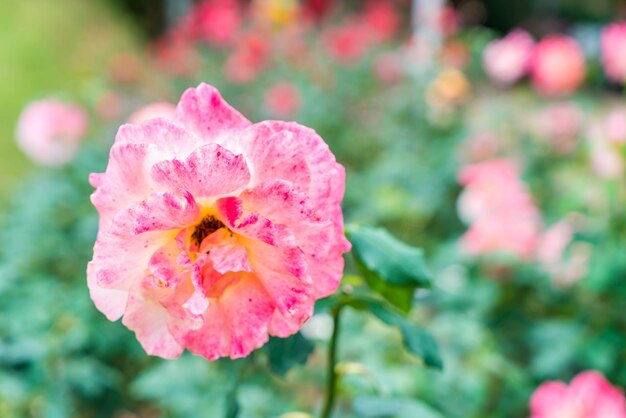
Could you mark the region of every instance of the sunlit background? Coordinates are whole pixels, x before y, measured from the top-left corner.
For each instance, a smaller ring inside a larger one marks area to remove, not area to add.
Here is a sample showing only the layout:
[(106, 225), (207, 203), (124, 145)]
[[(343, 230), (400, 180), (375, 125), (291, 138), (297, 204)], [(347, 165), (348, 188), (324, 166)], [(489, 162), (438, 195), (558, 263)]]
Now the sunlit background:
[[(581, 371), (597, 370), (615, 387), (626, 388), (626, 171), (626, 1), (620, 0), (412, 0), (159, 0), (25, 0), (0, 3), (0, 417), (106, 417), (127, 418), (228, 417), (233, 365), (186, 355), (172, 362), (146, 356), (129, 330), (108, 321), (91, 305), (84, 278), (97, 228), (97, 216), (89, 201), (88, 172), (102, 171), (118, 126), (169, 114), (183, 90), (204, 81), (218, 87), (224, 97), (251, 120), (296, 120), (319, 131), (348, 172), (344, 206), (346, 222), (386, 227), (404, 241), (424, 248), (436, 282), (431, 292), (416, 292), (411, 318), (436, 336), (445, 365), (443, 371), (429, 370), (399, 347), (400, 335), (363, 313), (350, 312), (340, 347), (342, 374), (337, 417), (506, 418), (531, 416), (529, 401), (536, 388), (550, 379), (568, 382)], [(316, 349), (306, 361), (283, 376), (270, 375), (266, 358), (259, 354), (244, 375), (238, 398), (241, 417), (302, 417), (319, 410), (324, 381), (324, 350)], [(319, 348), (329, 341), (329, 317), (322, 311), (302, 331)]]

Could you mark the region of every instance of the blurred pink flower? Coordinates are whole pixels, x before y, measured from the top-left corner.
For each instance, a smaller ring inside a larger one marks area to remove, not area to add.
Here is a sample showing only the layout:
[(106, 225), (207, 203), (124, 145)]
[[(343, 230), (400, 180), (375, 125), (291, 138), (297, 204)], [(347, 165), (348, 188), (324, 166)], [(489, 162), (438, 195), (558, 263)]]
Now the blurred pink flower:
[[(588, 266), (591, 255), (591, 246), (583, 242), (572, 242), (574, 235), (574, 230), (572, 224), (567, 218), (554, 224), (543, 233), (539, 241), (537, 249), (537, 259), (542, 268), (550, 275), (553, 283), (557, 286), (562, 287), (566, 287), (571, 285), (583, 278), (588, 273)], [(565, 254), (568, 247), (570, 247), (569, 256)]]
[(626, 143), (626, 108), (620, 107), (612, 110), (606, 118), (604, 122), (604, 131), (607, 139), (614, 144), (622, 144)]
[(400, 18), (396, 9), (390, 1), (380, 0), (368, 0), (365, 5), (365, 9), (363, 15), (363, 20), (365, 24), (373, 34), (377, 41), (387, 41), (394, 37), (398, 31), (400, 22)]
[(626, 402), (622, 390), (611, 385), (598, 371), (586, 371), (579, 374), (571, 381), (570, 385), (560, 381), (552, 381), (544, 383), (535, 390), (530, 401), (531, 418), (626, 418)]
[(166, 71), (174, 75), (186, 77), (191, 75), (198, 71), (201, 63), (199, 55), (191, 41), (187, 37), (187, 35), (176, 31), (171, 31), (166, 37), (159, 39), (153, 44), (152, 51), (157, 64)]
[(332, 57), (340, 62), (349, 63), (360, 60), (368, 51), (372, 43), (372, 37), (370, 32), (366, 26), (358, 19), (348, 19), (342, 26), (327, 30), (323, 37), (325, 46)]
[(345, 173), (323, 140), (313, 130), (294, 123), (269, 121), (253, 124), (223, 100), (218, 91), (209, 85), (202, 84), (183, 93), (173, 120), (153, 119), (138, 125), (124, 125), (118, 131), (105, 173), (90, 175), (90, 182), (96, 189), (91, 198), (100, 215), (98, 236), (87, 272), (90, 294), (97, 308), (113, 321), (123, 316), (123, 324), (134, 332), (147, 353), (167, 358), (178, 357), (185, 348), (208, 359), (244, 357), (267, 341), (270, 335), (285, 337), (297, 332), (312, 314), (315, 300), (335, 292), (343, 272), (343, 254), (351, 248), (343, 233), (343, 217), (340, 205), (344, 193)]
[(567, 154), (573, 152), (577, 146), (578, 138), (583, 127), (584, 116), (580, 108), (574, 102), (563, 102), (550, 105), (541, 112), (536, 121), (537, 134), (549, 140), (555, 150), (562, 154)]
[(608, 77), (615, 82), (622, 83), (626, 82), (626, 21), (619, 23), (614, 23), (607, 26), (603, 29), (601, 37), (601, 56), (604, 69)]
[(253, 33), (249, 33), (240, 39), (234, 51), (230, 56), (225, 63), (224, 68), (225, 75), (228, 80), (235, 83), (246, 83), (252, 81), (257, 78), (267, 63), (270, 53), (270, 45), (264, 37)]
[(593, 171), (600, 176), (609, 179), (615, 179), (622, 176), (625, 168), (624, 161), (619, 149), (619, 145), (609, 139), (606, 134), (604, 127), (601, 123), (594, 123), (589, 128), (587, 137), (591, 150), (591, 162)]
[(494, 252), (505, 252), (524, 259), (532, 258), (535, 250), (540, 230), (540, 214), (525, 186), (520, 180), (518, 170), (512, 161), (503, 159), (484, 162), (466, 166), (459, 172), (459, 181), (465, 188), (458, 201), (459, 215), (470, 227), (462, 238), (462, 246), (468, 254), (477, 255)]
[(449, 37), (453, 35), (458, 31), (460, 26), (458, 13), (456, 9), (452, 6), (448, 5), (443, 8), (440, 13), (439, 20), (439, 27), (445, 37)]
[(128, 123), (135, 124), (139, 124), (148, 120), (158, 118), (162, 118), (171, 119), (174, 115), (176, 108), (176, 106), (168, 102), (154, 102), (146, 105), (138, 109), (132, 113), (128, 120)]
[(528, 73), (534, 46), (534, 42), (531, 36), (525, 31), (521, 29), (516, 29), (510, 33), (504, 38), (490, 42), (485, 49), (483, 55), (483, 64), (486, 72), (493, 81), (500, 85), (507, 86), (516, 82)]
[(373, 62), (373, 71), (378, 80), (385, 84), (392, 84), (401, 79), (404, 73), (404, 67), (403, 56), (397, 52), (385, 52), (378, 55)]
[(534, 49), (531, 65), (531, 75), (534, 86), (540, 93), (551, 96), (559, 96), (571, 94), (579, 87), (584, 80), (586, 73), (586, 67), (585, 58), (581, 48), (574, 38), (563, 35), (552, 35), (539, 42)]
[(552, 266), (560, 263), (567, 246), (573, 238), (573, 230), (569, 222), (563, 220), (551, 226), (541, 237), (537, 250), (537, 258), (540, 263), (545, 266)]
[(495, 159), (500, 151), (500, 142), (497, 134), (491, 131), (483, 131), (472, 135), (466, 139), (462, 145), (461, 151), (462, 157), (464, 161), (473, 163)]
[(304, 7), (305, 13), (311, 14), (315, 19), (320, 20), (328, 15), (334, 3), (334, 0), (304, 0)]
[(17, 122), (16, 135), (18, 145), (34, 162), (46, 166), (58, 166), (69, 162), (76, 154), (82, 141), (86, 134), (88, 126), (88, 118), (86, 113), (81, 107), (54, 99), (44, 99), (28, 104), (22, 112)]
[(265, 106), (272, 115), (285, 118), (293, 115), (299, 110), (301, 99), (300, 93), (296, 86), (288, 82), (279, 82), (270, 87), (266, 93), (265, 98)]
[(192, 8), (188, 15), (183, 18), (178, 24), (178, 29), (188, 34), (190, 38), (204, 40), (211, 44), (220, 46), (231, 44), (235, 39), (241, 27), (241, 11), (237, 0), (203, 0)]

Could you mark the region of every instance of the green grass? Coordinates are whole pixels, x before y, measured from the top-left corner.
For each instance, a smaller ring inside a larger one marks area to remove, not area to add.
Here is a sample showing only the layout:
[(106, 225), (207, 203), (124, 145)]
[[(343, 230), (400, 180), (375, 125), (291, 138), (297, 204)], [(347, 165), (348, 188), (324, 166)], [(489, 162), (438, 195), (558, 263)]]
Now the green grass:
[(30, 101), (50, 95), (54, 95), (71, 100), (81, 100), (91, 85), (97, 84), (104, 76), (109, 58), (118, 52), (138, 49), (138, 39), (127, 19), (119, 12), (100, 0), (29, 0), (25, 1), (0, 1), (0, 124), (0, 191), (5, 191), (15, 185), (17, 180), (34, 168), (15, 145), (14, 132), (15, 123), (23, 106)]

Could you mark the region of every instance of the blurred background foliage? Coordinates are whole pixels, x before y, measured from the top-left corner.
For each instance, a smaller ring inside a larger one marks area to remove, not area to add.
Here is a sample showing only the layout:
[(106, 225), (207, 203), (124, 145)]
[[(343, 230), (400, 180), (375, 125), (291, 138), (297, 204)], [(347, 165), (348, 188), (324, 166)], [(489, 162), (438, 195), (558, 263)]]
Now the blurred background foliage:
[[(598, 40), (600, 25), (624, 16), (624, 1), (454, 1), (461, 29), (448, 35), (443, 50), (418, 69), (409, 45), (409, 1), (394, 2), (399, 12), (398, 29), (390, 38), (368, 44), (356, 58), (336, 57), (326, 51), (329, 32), (363, 11), (363, 1), (346, 2), (305, 32), (294, 59), (281, 41), (292, 36), (280, 13), (262, 15), (273, 24), (253, 34), (252, 60), (237, 68), (253, 68), (254, 74), (231, 73), (225, 63), (249, 44), (241, 39), (222, 46), (196, 40), (180, 44), (176, 15), (187, 9), (162, 2), (33, 0), (0, 3), (0, 78), (4, 84), (0, 98), (0, 187), (4, 209), (0, 216), (0, 417), (100, 417), (133, 418), (227, 416), (236, 403), (242, 417), (278, 417), (292, 411), (319, 411), (323, 390), (330, 318), (324, 304), (303, 331), (304, 341), (286, 359), (314, 348), (304, 363), (277, 374), (270, 350), (261, 350), (245, 361), (211, 363), (187, 354), (172, 362), (146, 356), (132, 334), (119, 323), (110, 323), (92, 306), (85, 283), (85, 271), (97, 230), (97, 216), (89, 200), (88, 173), (103, 171), (116, 130), (134, 110), (154, 100), (176, 101), (183, 89), (203, 81), (216, 85), (227, 100), (253, 121), (285, 117), (316, 128), (348, 171), (345, 215), (351, 224), (384, 226), (404, 241), (424, 248), (434, 279), (433, 290), (413, 292), (410, 320), (434, 333), (444, 361), (443, 372), (427, 368), (401, 346), (402, 333), (363, 311), (347, 308), (339, 346), (341, 378), (338, 417), (510, 418), (528, 416), (528, 399), (539, 383), (553, 379), (567, 380), (583, 369), (599, 369), (616, 385), (626, 387), (626, 254), (624, 249), (626, 185), (622, 173), (609, 177), (594, 170), (590, 126), (602, 123), (612, 111), (625, 105), (620, 85), (605, 79), (596, 53), (590, 55), (586, 85), (569, 97), (545, 98), (524, 81), (509, 89), (495, 87), (485, 76), (481, 57), (487, 43), (521, 24), (538, 38), (552, 31), (584, 34), (589, 24), (596, 25), (589, 38)], [(513, 159), (539, 212), (542, 231), (566, 218), (574, 230), (563, 256), (586, 258), (575, 279), (566, 281), (536, 260), (502, 253), (467, 254), (458, 243), (468, 228), (456, 210), (461, 192), (458, 173), (465, 165), (490, 159)], [(26, 101), (52, 95), (84, 104), (93, 121), (83, 148), (73, 162), (61, 168), (34, 168), (14, 146), (13, 126)], [(293, 86), (272, 105), (267, 93), (280, 82)], [(347, 288), (359, 287), (358, 270), (349, 258)], [(360, 42), (357, 35), (339, 46), (349, 49)], [(616, 159), (625, 157), (623, 146), (613, 146)]]

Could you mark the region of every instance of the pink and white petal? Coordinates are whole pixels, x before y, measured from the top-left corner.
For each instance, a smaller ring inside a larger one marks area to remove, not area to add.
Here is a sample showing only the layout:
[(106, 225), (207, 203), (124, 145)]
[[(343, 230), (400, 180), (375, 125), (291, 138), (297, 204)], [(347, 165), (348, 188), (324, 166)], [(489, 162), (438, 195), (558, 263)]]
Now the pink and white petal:
[[(269, 132), (281, 133), (280, 138), (286, 138), (285, 131), (291, 134), (290, 140), (279, 143), (286, 148), (280, 151), (277, 157), (291, 155), (298, 164), (292, 176), (286, 176), (284, 169), (281, 178), (292, 182), (299, 189), (306, 193), (318, 215), (323, 218), (332, 220), (338, 229), (342, 229), (343, 222), (340, 205), (345, 191), (345, 169), (336, 160), (328, 146), (314, 130), (292, 122), (266, 121), (252, 126), (248, 129), (249, 133), (241, 136), (242, 150), (253, 168), (255, 181), (262, 181), (272, 178), (261, 174), (257, 165), (261, 167), (267, 167), (270, 162), (265, 160), (262, 146), (269, 146), (268, 142)], [(306, 160), (309, 171), (309, 181), (302, 183), (303, 178), (300, 174), (299, 164), (302, 157)], [(250, 134), (255, 132), (259, 135)]]
[(133, 289), (130, 295), (126, 312), (123, 318), (122, 323), (135, 333), (138, 340), (146, 352), (148, 354), (170, 359), (178, 357), (184, 349), (174, 338), (168, 327), (170, 320), (170, 315), (166, 308), (157, 300), (153, 300), (145, 289)]
[(305, 303), (300, 304), (297, 314), (292, 315), (288, 314), (284, 314), (278, 310), (275, 310), (268, 330), (270, 335), (285, 338), (298, 332), (309, 318), (313, 315), (314, 307), (314, 299), (310, 299)]
[(216, 201), (215, 206), (218, 215), (229, 229), (244, 237), (264, 242), (271, 245), (279, 245), (279, 242), (284, 243), (289, 242), (292, 246), (295, 242), (284, 226), (274, 224), (266, 218), (259, 216), (257, 212), (248, 213), (244, 213), (241, 199), (234, 197), (226, 197)]
[(245, 357), (268, 341), (268, 327), (275, 308), (270, 297), (252, 273), (240, 273), (241, 279), (227, 288), (219, 299), (219, 303), (225, 315), (226, 321), (230, 331), (230, 342), (229, 355), (232, 359)]
[(219, 358), (228, 356), (230, 351), (230, 336), (231, 330), (224, 314), (222, 307), (216, 302), (218, 300), (211, 298), (208, 306), (204, 313), (204, 320), (202, 325), (199, 329), (194, 329), (174, 323), (170, 325), (170, 329), (180, 343), (193, 353), (204, 357), (210, 360), (215, 360)]
[(311, 172), (304, 150), (296, 143), (297, 139), (293, 133), (287, 130), (277, 129), (273, 122), (262, 122), (251, 126), (242, 132), (236, 139), (250, 166), (253, 173), (252, 184), (258, 184), (270, 180), (282, 179), (292, 183), (304, 191), (308, 191), (311, 180)]
[(211, 260), (213, 267), (218, 273), (223, 274), (230, 272), (251, 272), (253, 271), (248, 259), (247, 249), (233, 238), (220, 245), (212, 247), (209, 254), (209, 259)]
[(114, 219), (115, 226), (121, 228), (131, 235), (136, 235), (151, 231), (162, 231), (180, 229), (195, 224), (198, 220), (200, 213), (200, 209), (192, 195), (186, 191), (182, 191), (180, 196), (170, 192), (153, 193), (145, 200), (137, 204), (133, 205), (119, 213)]
[(311, 288), (315, 285), (308, 274), (305, 255), (296, 248), (277, 248), (258, 241), (249, 241), (245, 244), (248, 250), (250, 264), (257, 275), (258, 282), (262, 285), (275, 306), (286, 318), (293, 318), (296, 322), (300, 322), (301, 318), (309, 313), (307, 309), (301, 307), (307, 305), (311, 296)]
[(179, 157), (184, 158), (196, 148), (202, 144), (194, 134), (172, 121), (166, 119), (158, 118), (146, 121), (140, 124), (126, 124), (121, 126), (118, 131), (115, 139), (115, 143), (154, 144), (156, 145), (171, 157)]
[(91, 298), (98, 310), (104, 314), (109, 320), (114, 321), (118, 320), (123, 314), (126, 308), (128, 297), (128, 290), (112, 289), (101, 287), (96, 282), (96, 275), (94, 271), (95, 267), (93, 262), (89, 262), (87, 268), (88, 286)]
[(540, 418), (550, 414), (552, 410), (557, 410), (561, 407), (567, 405), (568, 399), (568, 387), (565, 383), (557, 381), (552, 381), (541, 384), (533, 394), (530, 400), (530, 410), (532, 417), (536, 417)]
[(185, 91), (178, 104), (174, 120), (196, 135), (201, 144), (212, 143), (219, 143), (227, 146), (233, 131), (238, 131), (244, 129), (252, 123), (248, 120), (222, 98), (218, 90), (202, 82), (197, 88), (190, 88)]
[(119, 235), (106, 230), (100, 230), (94, 248), (94, 255), (91, 266), (88, 270), (88, 280), (95, 285), (108, 289), (129, 290), (133, 284), (141, 281), (150, 274), (148, 267), (151, 257), (156, 251), (167, 243), (170, 238), (164, 232), (150, 232), (135, 236)]
[(221, 146), (216, 144), (209, 144), (196, 149), (184, 160), (168, 160), (159, 162), (152, 167), (152, 179), (161, 186), (170, 190), (188, 190), (196, 199), (205, 198), (212, 198), (237, 191), (248, 185), (250, 178), (250, 173), (243, 156), (234, 154)]
[(100, 215), (100, 228), (107, 227), (116, 212), (132, 203), (143, 200), (155, 191), (149, 176), (149, 168), (154, 157), (159, 152), (155, 145), (126, 143), (121, 142), (113, 145), (111, 149), (109, 162), (105, 174), (92, 174), (90, 178), (91, 184), (98, 187), (91, 196), (91, 201), (97, 209)]

